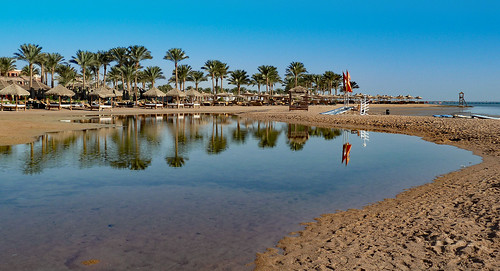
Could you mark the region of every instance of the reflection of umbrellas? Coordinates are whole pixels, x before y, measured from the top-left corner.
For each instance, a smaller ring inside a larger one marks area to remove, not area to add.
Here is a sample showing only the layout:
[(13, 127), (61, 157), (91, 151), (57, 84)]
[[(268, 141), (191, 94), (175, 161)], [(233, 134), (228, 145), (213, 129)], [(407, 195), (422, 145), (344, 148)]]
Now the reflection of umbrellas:
[(144, 93), (143, 95), (146, 97), (164, 97), (168, 94), (166, 94), (157, 88), (155, 87), (152, 88)]
[(29, 92), (25, 90), (20, 86), (19, 85), (14, 83), (0, 90), (0, 95), (8, 95), (15, 96), (16, 102), (16, 110), (17, 112), (18, 97), (21, 96), (29, 96), (30, 94)]
[[(61, 104), (62, 96), (71, 97), (75, 95), (75, 93), (62, 85), (57, 85), (57, 86), (51, 89), (46, 92), (45, 93), (46, 96), (51, 95), (59, 96), (59, 109), (61, 109)], [(71, 103), (71, 98), (70, 100), (70, 105)]]

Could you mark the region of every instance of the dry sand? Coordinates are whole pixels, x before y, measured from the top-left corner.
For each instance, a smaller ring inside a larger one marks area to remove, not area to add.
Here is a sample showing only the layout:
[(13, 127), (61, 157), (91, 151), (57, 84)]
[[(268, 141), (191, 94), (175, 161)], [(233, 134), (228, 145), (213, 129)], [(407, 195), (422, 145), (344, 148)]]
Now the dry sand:
[[(453, 145), (470, 150), (483, 157), (483, 163), (437, 178), (434, 182), (401, 193), (394, 199), (388, 199), (364, 208), (322, 215), (316, 222), (308, 223), (304, 230), (281, 240), (278, 245), (281, 250), (272, 248), (256, 257), (256, 270), (399, 270), (417, 270), (421, 269), (444, 270), (500, 270), (500, 264), (500, 196), (500, 121), (471, 119), (440, 119), (429, 117), (402, 115), (431, 115), (437, 112), (447, 112), (448, 108), (424, 105), (372, 105), (371, 116), (348, 115), (338, 116), (327, 116), (317, 114), (334, 108), (330, 106), (313, 106), (308, 112), (298, 111), (288, 112), (287, 107), (216, 107), (178, 110), (170, 109), (157, 110), (121, 109), (110, 112), (29, 110), (25, 112), (0, 112), (0, 145), (25, 143), (46, 132), (93, 128), (102, 125), (69, 123), (59, 121), (100, 114), (127, 114), (191, 112), (219, 112), (236, 113), (257, 119), (265, 119), (328, 127), (340, 127), (416, 135), (437, 143)], [(375, 115), (384, 113), (389, 108), (392, 115)], [(394, 179), (399, 176), (387, 176)]]

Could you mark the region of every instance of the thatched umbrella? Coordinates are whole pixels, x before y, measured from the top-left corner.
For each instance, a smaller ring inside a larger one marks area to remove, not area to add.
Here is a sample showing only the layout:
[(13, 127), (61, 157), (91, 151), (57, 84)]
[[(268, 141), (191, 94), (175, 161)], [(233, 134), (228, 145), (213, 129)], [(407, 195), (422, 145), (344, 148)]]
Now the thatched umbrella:
[(100, 87), (92, 91), (89, 95), (90, 96), (97, 96), (99, 99), (99, 104), (101, 104), (101, 98), (109, 98), (116, 97), (116, 95), (113, 91), (113, 90), (105, 86), (100, 86)]
[(37, 90), (48, 90), (51, 88), (41, 82), (36, 80), (35, 79), (32, 83), (32, 89)]
[(159, 97), (164, 97), (168, 95), (166, 94), (157, 88), (155, 87), (154, 87), (144, 93), (143, 96), (148, 97), (156, 98)]
[(25, 90), (20, 86), (19, 85), (14, 83), (0, 90), (0, 95), (8, 95), (15, 96), (16, 104), (16, 110), (17, 112), (18, 102), (18, 97), (21, 96), (29, 96), (30, 94), (29, 92)]
[[(51, 89), (46, 92), (45, 93), (46, 96), (52, 95), (60, 97), (59, 98), (59, 109), (60, 111), (61, 107), (62, 96), (69, 97), (70, 97), (70, 103), (71, 105), (71, 96), (72, 98), (75, 94), (74, 92), (68, 89), (62, 85), (57, 85), (57, 86)], [(70, 105), (70, 110), (71, 110), (71, 106)]]
[(174, 88), (172, 89), (166, 93), (166, 96), (171, 97), (176, 97), (177, 99), (177, 103), (179, 103), (179, 97), (186, 97), (186, 94), (183, 92), (182, 92), (176, 88)]
[(305, 94), (309, 93), (308, 92), (308, 89), (302, 86), (298, 86), (296, 87), (295, 87), (289, 90), (290, 93)]
[(0, 78), (0, 89), (2, 89), (10, 85), (9, 84), (6, 80), (5, 80), (2, 78)]

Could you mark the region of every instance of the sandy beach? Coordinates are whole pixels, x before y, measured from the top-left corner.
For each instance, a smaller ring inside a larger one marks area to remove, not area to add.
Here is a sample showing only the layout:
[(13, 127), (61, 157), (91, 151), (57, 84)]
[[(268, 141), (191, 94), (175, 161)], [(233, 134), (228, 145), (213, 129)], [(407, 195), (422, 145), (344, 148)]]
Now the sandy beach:
[[(418, 270), (422, 269), (441, 270), (500, 270), (499, 252), (500, 246), (500, 217), (500, 121), (472, 119), (439, 119), (428, 116), (436, 113), (445, 114), (451, 112), (457, 108), (428, 105), (371, 105), (370, 116), (349, 115), (335, 116), (318, 115), (335, 107), (329, 106), (313, 106), (308, 112), (288, 111), (288, 107), (206, 107), (199, 109), (167, 109), (157, 110), (135, 109), (117, 109), (102, 112), (92, 111), (64, 111), (31, 110), (20, 112), (0, 112), (0, 145), (8, 145), (26, 143), (47, 132), (85, 129), (102, 127), (107, 124), (84, 124), (61, 121), (101, 115), (132, 114), (164, 114), (181, 112), (232, 113), (256, 119), (281, 121), (315, 126), (353, 128), (384, 132), (414, 135), (435, 143), (452, 145), (469, 150), (483, 157), (482, 163), (439, 177), (431, 183), (405, 191), (397, 196), (362, 208), (322, 215), (313, 222), (304, 221), (306, 226), (304, 230), (283, 238), (275, 248), (269, 248), (267, 252), (256, 255), (255, 270), (382, 270)], [(383, 115), (388, 108), (392, 115)], [(398, 176), (387, 176), (387, 178), (398, 178)]]

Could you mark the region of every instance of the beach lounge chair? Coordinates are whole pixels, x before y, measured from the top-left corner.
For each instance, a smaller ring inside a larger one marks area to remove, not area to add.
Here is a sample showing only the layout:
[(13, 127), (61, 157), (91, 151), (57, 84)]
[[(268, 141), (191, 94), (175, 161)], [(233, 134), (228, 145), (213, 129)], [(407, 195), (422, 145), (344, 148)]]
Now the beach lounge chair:
[(3, 111), (5, 109), (18, 111), (19, 109), (23, 109), (24, 112), (26, 109), (26, 105), (24, 104), (2, 104), (1, 107), (1, 111)]
[(90, 108), (91, 110), (96, 109), (98, 109), (98, 111), (104, 111), (102, 110), (107, 109), (112, 110), (112, 106), (110, 105), (104, 105), (96, 104), (92, 104)]
[(161, 103), (147, 103), (143, 106), (146, 108), (156, 109), (159, 108), (163, 108), (163, 104)]

